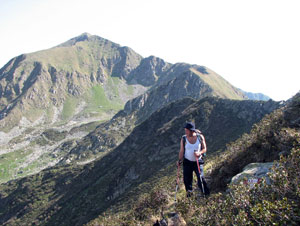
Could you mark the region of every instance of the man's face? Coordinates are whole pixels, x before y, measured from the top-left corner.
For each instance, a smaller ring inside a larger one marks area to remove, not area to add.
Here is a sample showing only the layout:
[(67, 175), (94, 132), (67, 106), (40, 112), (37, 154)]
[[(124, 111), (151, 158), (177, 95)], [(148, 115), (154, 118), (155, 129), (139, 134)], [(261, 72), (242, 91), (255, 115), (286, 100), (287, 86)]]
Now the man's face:
[(187, 136), (191, 136), (192, 135), (192, 131), (190, 131), (190, 130), (185, 128), (185, 133)]

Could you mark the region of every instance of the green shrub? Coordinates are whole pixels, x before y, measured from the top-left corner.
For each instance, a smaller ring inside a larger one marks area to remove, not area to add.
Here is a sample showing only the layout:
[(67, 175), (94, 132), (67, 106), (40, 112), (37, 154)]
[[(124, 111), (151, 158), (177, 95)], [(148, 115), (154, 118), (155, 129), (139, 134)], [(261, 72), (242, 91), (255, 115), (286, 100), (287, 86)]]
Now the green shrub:
[(168, 196), (166, 191), (161, 189), (157, 189), (146, 195), (142, 197), (141, 197), (134, 208), (134, 214), (137, 219), (142, 220), (149, 219), (150, 216), (157, 214), (168, 204)]
[(271, 181), (268, 185), (265, 180), (251, 188), (247, 185), (243, 184), (235, 185), (230, 185), (228, 192), (215, 194), (208, 198), (207, 203), (200, 203), (196, 200), (192, 200), (192, 205), (188, 206), (182, 202), (178, 209), (182, 214), (190, 225), (299, 225), (300, 221), (300, 148), (294, 148), (288, 157), (282, 157), (274, 166), (269, 176)]

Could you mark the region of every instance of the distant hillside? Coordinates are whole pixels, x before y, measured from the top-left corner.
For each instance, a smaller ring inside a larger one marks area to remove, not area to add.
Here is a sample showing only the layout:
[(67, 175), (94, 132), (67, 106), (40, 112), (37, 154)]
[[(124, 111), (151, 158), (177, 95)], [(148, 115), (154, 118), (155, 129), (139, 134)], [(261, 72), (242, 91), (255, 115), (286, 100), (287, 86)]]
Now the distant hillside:
[(258, 100), (267, 101), (271, 99), (271, 98), (264, 94), (260, 93), (256, 93), (248, 92), (241, 90), (246, 96), (248, 99), (253, 100)]

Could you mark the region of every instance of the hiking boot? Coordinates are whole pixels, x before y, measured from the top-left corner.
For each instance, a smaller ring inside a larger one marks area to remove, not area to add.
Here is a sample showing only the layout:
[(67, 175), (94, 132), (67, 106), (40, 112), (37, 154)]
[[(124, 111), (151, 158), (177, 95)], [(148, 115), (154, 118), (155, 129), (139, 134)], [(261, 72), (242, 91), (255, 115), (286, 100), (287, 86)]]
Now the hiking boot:
[(187, 198), (192, 197), (193, 191), (189, 191), (189, 190), (186, 192), (186, 196)]

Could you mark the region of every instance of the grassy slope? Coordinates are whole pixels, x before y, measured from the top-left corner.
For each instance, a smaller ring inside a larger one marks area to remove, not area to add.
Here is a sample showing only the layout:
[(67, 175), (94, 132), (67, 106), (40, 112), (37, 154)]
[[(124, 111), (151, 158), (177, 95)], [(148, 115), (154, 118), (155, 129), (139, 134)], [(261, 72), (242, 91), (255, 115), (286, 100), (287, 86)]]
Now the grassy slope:
[(16, 173), (16, 168), (24, 161), (26, 156), (32, 153), (32, 151), (26, 151), (21, 149), (16, 151), (1, 155), (0, 158), (0, 178), (1, 178), (0, 182), (9, 180), (10, 179), (14, 177), (17, 172)]
[(243, 94), (229, 83), (223, 78), (214, 72), (210, 70), (208, 70), (208, 73), (201, 73), (195, 69), (191, 68), (190, 70), (194, 73), (196, 74), (213, 89), (214, 93), (218, 96), (223, 98), (234, 99), (242, 100), (242, 98)]
[(55, 47), (50, 49), (37, 52), (32, 54), (28, 54), (28, 60), (33, 61), (31, 62), (37, 61), (41, 62), (45, 65), (53, 65), (56, 69), (70, 72), (77, 71), (83, 74), (89, 74), (93, 72), (96, 72), (100, 65), (100, 61), (99, 61), (102, 57), (106, 58), (110, 58), (113, 56), (118, 56), (118, 52), (117, 49), (118, 45), (108, 42), (104, 44), (100, 42), (79, 42), (72, 46), (68, 46), (62, 47), (63, 46)]

